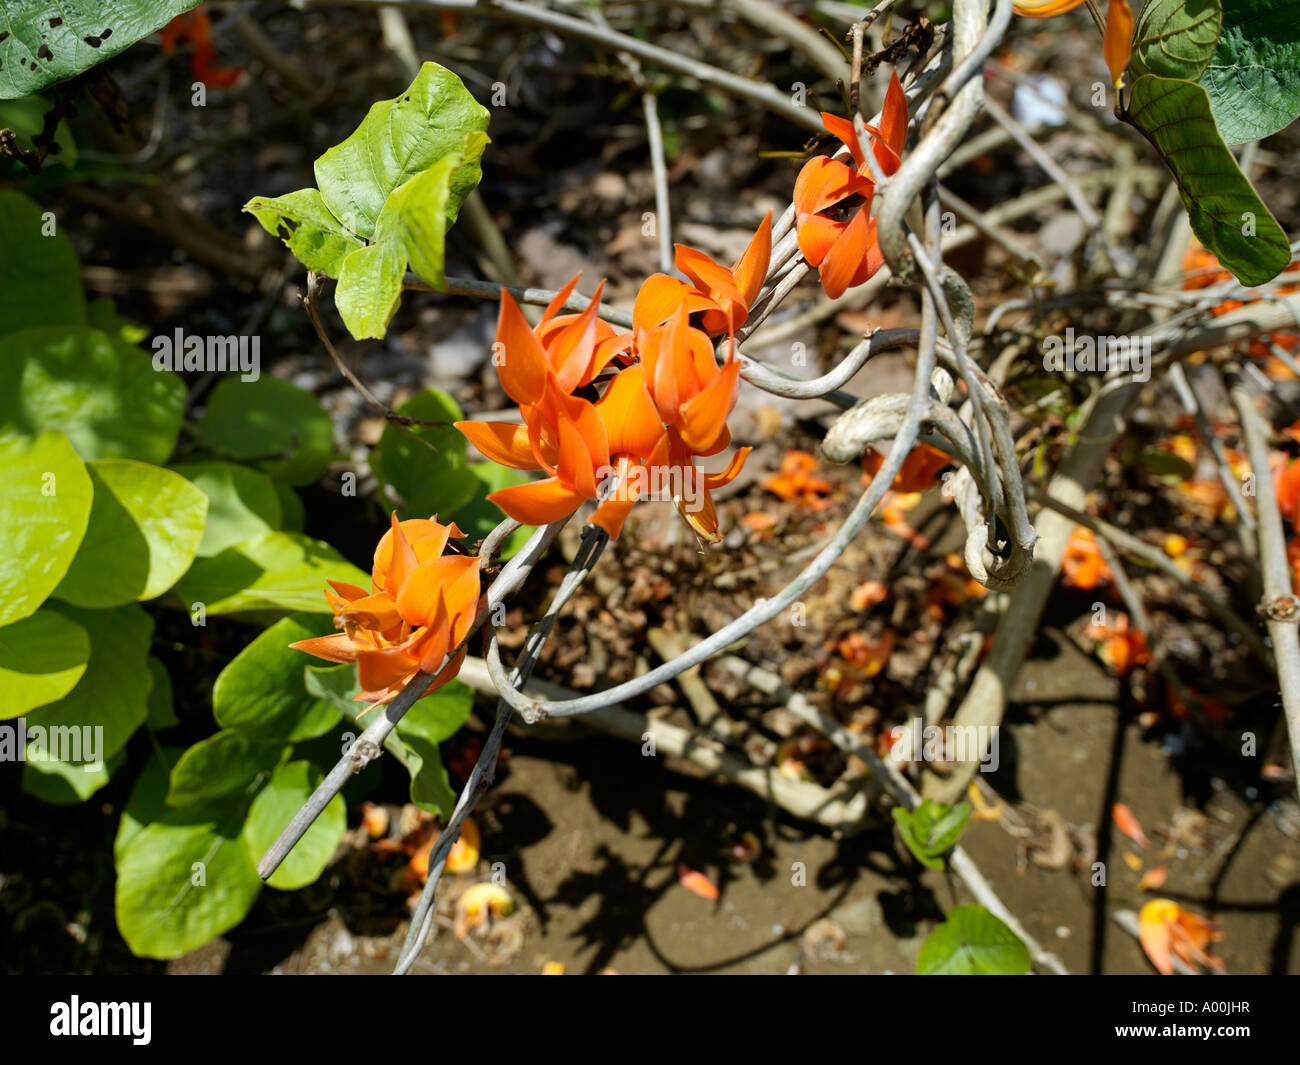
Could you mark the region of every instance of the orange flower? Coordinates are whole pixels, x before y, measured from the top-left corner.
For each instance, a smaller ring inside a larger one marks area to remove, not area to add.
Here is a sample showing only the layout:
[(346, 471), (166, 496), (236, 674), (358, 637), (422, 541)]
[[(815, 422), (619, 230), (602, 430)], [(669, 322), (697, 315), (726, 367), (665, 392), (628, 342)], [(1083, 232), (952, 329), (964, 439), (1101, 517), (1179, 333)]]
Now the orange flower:
[(1224, 938), (1213, 922), (1187, 911), (1169, 899), (1154, 899), (1143, 906), (1139, 915), (1139, 937), (1143, 949), (1152, 963), (1162, 975), (1170, 975), (1174, 972), (1173, 960), (1175, 956), (1189, 966), (1197, 964), (1218, 969), (1225, 968), (1222, 959), (1208, 953), (1207, 948), (1214, 942)]
[(1090, 625), (1086, 631), (1087, 636), (1101, 644), (1100, 656), (1120, 677), (1124, 676), (1134, 667), (1148, 664), (1151, 660), (1151, 653), (1145, 637), (1141, 631), (1131, 626), (1129, 615), (1117, 611), (1112, 624)]
[(710, 543), (717, 543), (721, 538), (712, 492), (728, 484), (739, 475), (752, 448), (746, 447), (737, 449), (727, 467), (718, 473), (705, 473), (695, 463), (693, 450), (684, 443), (674, 430), (669, 430), (669, 464), (667, 471), (673, 501), (683, 519), (701, 537)]
[(634, 307), (634, 330), (636, 334), (667, 322), (684, 305), (688, 314), (703, 312), (699, 323), (706, 334), (713, 336), (732, 334), (745, 322), (766, 278), (771, 253), (771, 214), (770, 210), (734, 268), (727, 269), (702, 252), (682, 244), (675, 244), (677, 268), (693, 283), (689, 284), (661, 273), (652, 274), (641, 286)]
[(1026, 17), (1041, 18), (1050, 17), (1070, 11), (1084, 3), (1084, 0), (1015, 0), (1012, 7), (1015, 13)]
[(1110, 571), (1097, 546), (1096, 539), (1091, 531), (1081, 526), (1076, 526), (1068, 540), (1062, 562), (1062, 571), (1068, 584), (1083, 590), (1094, 590), (1101, 582), (1111, 580)]
[(619, 370), (598, 402), (570, 394), (570, 389), (588, 383), (619, 352), (624, 338), (600, 337), (596, 315), (599, 292), (585, 312), (558, 328), (550, 313), (566, 299), (571, 286), (553, 302), (538, 329), (546, 343), (529, 326), (512, 297), (503, 289), (496, 347), (499, 376), (506, 393), (519, 404), (524, 424), (466, 421), (455, 425), (487, 458), (516, 469), (543, 469), (550, 477), (492, 493), (487, 497), (513, 518), (526, 524), (547, 524), (573, 513), (584, 501), (597, 499), (604, 480), (614, 472), (620, 477), (619, 488), (597, 508), (592, 520), (615, 538), (640, 491), (642, 460), (667, 455), (666, 435), (647, 391), (641, 366)]
[[(797, 242), (806, 261), (817, 268), (826, 294), (836, 299), (848, 288), (863, 284), (884, 264), (875, 231), (875, 220), (869, 212), (876, 187), (851, 121), (828, 113), (821, 113), (825, 128), (848, 147), (857, 169), (825, 156), (814, 157), (802, 168), (794, 188)], [(885, 176), (898, 170), (907, 133), (908, 117), (907, 101), (896, 73), (892, 73), (882, 112), (881, 128), (867, 127), (873, 142), (872, 152)]]
[(812, 476), (817, 467), (817, 459), (810, 453), (798, 450), (790, 450), (783, 456), (779, 473), (764, 480), (762, 486), (786, 501), (795, 501), (801, 506), (814, 511), (824, 510), (830, 504), (823, 496), (832, 491), (833, 485), (825, 479)]
[[(1128, 0), (1109, 0), (1104, 33), (1103, 52), (1115, 86), (1121, 88), (1123, 75), (1129, 63), (1135, 21)], [(1047, 18), (1068, 12), (1080, 6), (1085, 0), (1014, 0), (1013, 9), (1017, 15), (1034, 18)]]
[[(449, 538), (464, 536), (454, 525), (444, 526), (433, 520), (414, 519), (399, 523), (394, 512), (390, 531), (382, 538), (375, 552), (371, 592), (347, 583), (330, 581), (326, 595), (342, 633), (295, 642), (291, 647), (330, 661), (356, 664), (361, 691), (356, 700), (381, 704), (390, 701), (418, 671), (435, 672), (452, 649), (463, 643), (476, 616), (480, 593), (479, 558), (442, 555)], [(456, 676), (466, 653), (464, 647), (425, 694), (431, 694)]]
[(1300, 459), (1293, 460), (1288, 463), (1283, 456), (1273, 472), (1274, 488), (1278, 507), (1283, 515), (1294, 522), (1297, 515), (1297, 509), (1300, 505)]

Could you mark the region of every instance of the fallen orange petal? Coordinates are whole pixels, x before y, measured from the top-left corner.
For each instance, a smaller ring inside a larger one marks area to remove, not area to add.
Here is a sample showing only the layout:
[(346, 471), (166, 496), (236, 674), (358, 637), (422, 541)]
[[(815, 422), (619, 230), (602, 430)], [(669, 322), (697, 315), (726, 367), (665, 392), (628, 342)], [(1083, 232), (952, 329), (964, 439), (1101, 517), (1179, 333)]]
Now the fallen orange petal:
[(1115, 803), (1112, 808), (1112, 818), (1117, 828), (1141, 847), (1146, 848), (1150, 846), (1150, 841), (1146, 836), (1138, 820), (1129, 807), (1122, 803)]
[(700, 897), (709, 900), (716, 900), (720, 894), (718, 888), (703, 874), (693, 870), (683, 864), (678, 864), (677, 873), (680, 883), (688, 890)]

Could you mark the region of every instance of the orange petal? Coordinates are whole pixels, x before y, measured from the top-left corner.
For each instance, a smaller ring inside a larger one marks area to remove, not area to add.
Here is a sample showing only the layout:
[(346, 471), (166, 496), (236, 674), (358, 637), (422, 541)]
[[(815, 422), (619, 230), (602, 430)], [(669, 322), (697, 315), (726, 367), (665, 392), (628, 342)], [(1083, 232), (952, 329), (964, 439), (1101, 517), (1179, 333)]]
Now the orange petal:
[(529, 439), (528, 428), (524, 425), (496, 422), (463, 421), (454, 423), (455, 427), (487, 458), (502, 465), (517, 469), (537, 469), (537, 463)]
[(580, 271), (561, 289), (557, 293), (545, 310), (537, 331), (541, 332), (542, 327), (558, 315), (568, 301), (582, 276)]
[(845, 229), (845, 223), (820, 214), (800, 215), (796, 223), (796, 236), (801, 253), (810, 266), (819, 267), (824, 261)]
[(549, 524), (573, 513), (584, 502), (584, 497), (566, 487), (555, 477), (517, 486), (513, 486), (491, 493), (487, 498), (498, 506), (509, 516), (525, 524), (532, 525)]
[(771, 227), (772, 213), (770, 209), (751, 241), (733, 269), (733, 277), (747, 309), (752, 307), (761, 289), (767, 273), (771, 255)]
[(825, 128), (827, 132), (839, 139), (849, 150), (856, 164), (861, 168), (865, 163), (865, 158), (858, 141), (853, 121), (827, 112), (822, 112), (821, 116)]
[(360, 652), (357, 656), (357, 668), (358, 682), (364, 691), (379, 691), (389, 688), (408, 677), (418, 669), (418, 661), (410, 657), (401, 648), (388, 648), (381, 650), (369, 650)]
[(1104, 57), (1116, 88), (1122, 87), (1124, 74), (1128, 66), (1131, 54), (1134, 26), (1134, 16), (1127, 0), (1109, 0), (1105, 28), (1103, 49)]
[(587, 499), (596, 499), (596, 481), (592, 458), (582, 435), (574, 424), (566, 418), (559, 422), (559, 460), (557, 464), (557, 475), (561, 481), (572, 486), (575, 491)]
[(660, 421), (658, 412), (646, 389), (644, 368), (639, 365), (622, 370), (616, 375), (596, 407), (605, 428), (611, 456), (630, 455), (648, 459), (665, 431)]
[(864, 204), (854, 216), (820, 265), (820, 277), (824, 291), (832, 298), (839, 298), (847, 288), (860, 267), (867, 251), (868, 213)]
[(357, 646), (349, 635), (341, 633), (303, 640), (288, 645), (293, 649), (299, 650), (320, 658), (338, 663), (351, 663), (357, 660)]
[(382, 632), (400, 624), (401, 618), (394, 600), (390, 594), (384, 592), (350, 602), (338, 615), (341, 622), (354, 624), (366, 629)]
[(738, 359), (732, 358), (722, 369), (716, 378), (694, 398), (682, 406), (680, 432), (683, 440), (695, 453), (703, 453), (715, 444), (719, 435), (726, 426), (726, 419), (737, 401), (740, 364)]
[(635, 300), (633, 313), (634, 331), (648, 330), (662, 324), (674, 315), (681, 306), (686, 305), (688, 314), (711, 307), (713, 303), (709, 298), (682, 281), (662, 273), (655, 273), (644, 281)]
[(557, 335), (548, 347), (548, 356), (555, 371), (561, 392), (570, 393), (590, 378), (590, 370), (597, 340), (597, 314), (604, 285), (603, 279), (598, 286), (590, 304), (577, 318)]
[(898, 168), (901, 162), (901, 154), (906, 142), (908, 122), (908, 109), (906, 97), (895, 70), (891, 74), (891, 79), (886, 94), (881, 116), (881, 137), (877, 141), (873, 150), (885, 174), (892, 175)]
[(1112, 808), (1112, 818), (1117, 828), (1124, 834), (1143, 848), (1149, 847), (1150, 843), (1143, 830), (1138, 820), (1129, 807), (1121, 803), (1115, 803)]
[(605, 530), (612, 540), (617, 538), (627, 517), (640, 495), (644, 474), (644, 467), (632, 463), (625, 457), (620, 459), (617, 467), (618, 485), (613, 493), (600, 503), (589, 521)]
[(546, 354), (515, 301), (506, 290), (502, 289), (500, 314), (493, 358), (504, 390), (516, 403), (532, 405), (541, 399), (550, 369)]
[(1026, 17), (1041, 18), (1050, 17), (1067, 12), (1081, 5), (1085, 0), (1015, 0), (1012, 7), (1015, 13)]
[(752, 447), (742, 447), (736, 451), (727, 467), (721, 472), (714, 474), (705, 473), (703, 477), (704, 488), (711, 492), (730, 483), (740, 474), (748, 456), (753, 449)]
[(679, 864), (677, 870), (679, 880), (685, 888), (700, 897), (709, 900), (716, 900), (720, 894), (718, 888), (703, 874), (691, 869), (683, 864)]
[(414, 626), (427, 626), (434, 617), (440, 593), (468, 571), (476, 572), (481, 560), (474, 556), (458, 555), (432, 559), (419, 565), (412, 571), (397, 598), (397, 608), (403, 620)]
[(874, 194), (874, 182), (840, 161), (823, 156), (811, 158), (803, 167), (796, 180), (793, 197), (797, 215), (817, 214), (856, 194), (869, 198)]

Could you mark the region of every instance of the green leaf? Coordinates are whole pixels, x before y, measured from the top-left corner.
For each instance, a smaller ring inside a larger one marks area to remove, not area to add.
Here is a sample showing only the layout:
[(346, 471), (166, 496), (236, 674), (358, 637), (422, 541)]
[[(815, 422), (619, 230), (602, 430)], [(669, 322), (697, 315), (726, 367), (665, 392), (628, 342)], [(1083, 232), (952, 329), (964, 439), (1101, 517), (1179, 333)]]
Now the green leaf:
[(286, 742), (294, 742), (325, 734), (339, 722), (339, 712), (330, 702), (310, 693), (304, 683), (304, 667), (311, 659), (301, 651), (291, 649), (290, 643), (334, 632), (331, 619), (323, 615), (300, 615), (280, 620), (262, 633), (238, 654), (218, 676), (213, 692), (213, 710), (216, 721), (222, 728), (236, 729), (248, 737), (274, 738)]
[(129, 319), (124, 318), (117, 314), (115, 301), (107, 296), (90, 301), (86, 305), (85, 324), (115, 337), (132, 346), (142, 343), (150, 334), (148, 327)]
[(1193, 82), (1149, 76), (1138, 77), (1132, 88), (1127, 118), (1154, 145), (1173, 176), (1194, 233), (1244, 285), (1261, 285), (1283, 271), (1292, 261), (1287, 237), (1243, 174), (1219, 134), (1205, 89)]
[(450, 738), (462, 727), (472, 711), (474, 698), (473, 690), (458, 680), (453, 679), (434, 693), (417, 701), (398, 723), (397, 730), (406, 742), (419, 738), (436, 745)]
[(160, 818), (132, 835), (118, 856), (115, 907), (118, 927), (129, 948), (138, 956), (162, 959), (176, 958), (204, 944), (238, 924), (250, 910), (263, 886), (240, 835), (243, 822), (235, 811), (220, 819), (186, 816), (178, 812), (165, 812)]
[(125, 807), (123, 808), (114, 842), (114, 859), (119, 865), (126, 847), (139, 831), (163, 815), (165, 807), (165, 799), (169, 784), (170, 770), (183, 752), (182, 748), (166, 746), (150, 756), (137, 778)]
[(1220, 132), (1227, 143), (1236, 144), (1266, 137), (1288, 126), (1300, 113), (1300, 25), (1293, 0), (1223, 0), (1223, 26), (1212, 60), (1200, 76), (1200, 82), (1207, 91)]
[(197, 0), (115, 0), (111, 5), (95, 0), (6, 0), (3, 38), (0, 42), (0, 100), (29, 95), (57, 82), (70, 78), (116, 55), (197, 4)]
[[(242, 832), (242, 838), (251, 861), (256, 864), (323, 779), (323, 773), (308, 761), (293, 761), (276, 769), (269, 782), (254, 799)], [(339, 844), (346, 826), (344, 803), (341, 795), (335, 795), (267, 882), (272, 887), (283, 890), (293, 890), (304, 887), (318, 879)]]
[(343, 262), (335, 295), (337, 308), (351, 335), (356, 339), (381, 338), (385, 335), (389, 322), (399, 306), (407, 261), (405, 250), (396, 238), (391, 237), (352, 251)]
[(263, 775), (268, 775), (282, 760), (288, 749), (283, 743), (258, 742), (235, 730), (224, 729), (186, 749), (172, 769), (166, 800), (167, 805), (178, 810), (199, 808), (237, 797), (251, 790)]
[[(527, 483), (527, 474), (493, 462), (470, 463), (468, 469), (479, 482), (470, 501), (450, 515), (455, 523), (466, 535), (466, 544), (472, 544), (485, 538), (506, 516), (498, 506), (486, 498), (489, 494), (506, 487)], [(535, 530), (533, 526), (522, 526), (507, 537), (499, 553), (502, 561), (508, 560), (523, 546)]]
[(1029, 972), (1032, 962), (1027, 948), (1005, 924), (981, 905), (956, 906), (948, 912), (946, 921), (933, 931), (919, 950), (917, 969), (918, 975), (1022, 975)]
[(77, 764), (56, 760), (29, 760), (24, 763), (22, 781), (23, 790), (48, 803), (56, 805), (74, 805), (85, 801), (104, 786), (125, 762), (125, 752), (120, 751), (106, 761), (93, 764)]
[(208, 498), (207, 518), (196, 554), (206, 558), (218, 554), (227, 547), (281, 528), (282, 517), (279, 491), (275, 482), (265, 475), (247, 466), (229, 462), (214, 461), (173, 465), (170, 469), (186, 478)]
[[(324, 203), (341, 223), (360, 237), (371, 238), (388, 197), (401, 186), (443, 158), (466, 149), (468, 134), (487, 130), (489, 111), (476, 102), (456, 74), (435, 63), (425, 62), (409, 88), (398, 98), (374, 103), (359, 128), (342, 143), (328, 150), (315, 162), (315, 174)], [(460, 169), (453, 178), (446, 208), (448, 220), (454, 222), (460, 205), (482, 176), (476, 160)]]
[(75, 622), (52, 610), (45, 609), (0, 629), (0, 720), (18, 717), (38, 707), (57, 701), (73, 690), (85, 672), (90, 656), (90, 643), (87, 631)]
[(153, 683), (148, 699), (146, 724), (153, 730), (163, 730), (179, 724), (179, 720), (175, 713), (173, 702), (173, 692), (170, 676), (164, 664), (156, 657), (150, 656), (148, 666)]
[(263, 376), (250, 382), (228, 377), (217, 385), (196, 428), (197, 443), (227, 457), (246, 460), (266, 459), (266, 471), (274, 478), (301, 485), (315, 480), (335, 455), (332, 422), (314, 395), (282, 379)]
[(96, 460), (86, 464), (95, 488), (89, 526), (70, 567), (53, 594), (78, 606), (102, 608), (155, 598), (170, 588), (190, 566), (202, 536), (208, 503), (205, 495), (181, 475), (159, 467), (130, 460)]
[(1135, 28), (1130, 68), (1134, 76), (1150, 75), (1196, 81), (1214, 56), (1222, 19), (1220, 0), (1149, 0), (1142, 9)]
[(285, 244), (308, 269), (338, 278), (344, 260), (351, 251), (362, 246), (364, 242), (342, 224), (331, 212), (317, 189), (308, 187), (277, 198), (255, 197), (242, 209), (254, 215), (268, 232), (282, 239)]
[[(0, 100), (0, 128), (12, 129), (19, 147), (27, 151), (37, 151), (33, 138), (43, 133), (45, 118), (53, 103), (38, 96), (28, 96), (17, 99)], [(60, 163), (70, 168), (76, 164), (76, 146), (66, 122), (61, 118), (54, 129), (53, 143), (45, 157), (47, 162)]]
[(891, 812), (905, 845), (918, 860), (931, 869), (942, 869), (944, 864), (942, 856), (957, 842), (971, 815), (971, 806), (964, 802), (953, 806), (925, 798), (911, 813), (896, 807)]
[(305, 514), (301, 498), (292, 486), (280, 481), (274, 482), (282, 516), (280, 526), (283, 530), (293, 532), (302, 532), (305, 524)]
[(0, 431), (34, 433), (49, 429), (63, 430), (84, 461), (99, 458), (132, 458), (155, 464), (165, 463), (175, 445), (185, 404), (185, 389), (179, 378), (169, 371), (156, 372), (145, 352), (105, 333), (85, 327), (44, 327), (23, 330), (0, 338)]
[(62, 579), (71, 564), (87, 528), (92, 505), (92, 480), (63, 432), (47, 432), (34, 439), (22, 437), (0, 439), (0, 466), (5, 472), (0, 481), (0, 626), (33, 615)]
[[(0, 335), (40, 326), (83, 325), (86, 321), (86, 307), (80, 279), (80, 266), (71, 242), (62, 234), (53, 215), (46, 218), (41, 207), (26, 195), (13, 189), (0, 189), (0, 247), (6, 250), (0, 258)], [(0, 60), (4, 53), (4, 43), (0, 43)]]
[(370, 578), (340, 556), (331, 546), (296, 533), (275, 532), (232, 546), (209, 558), (197, 558), (173, 590), (186, 606), (201, 602), (209, 615), (259, 611), (278, 611), (326, 614), (332, 612), (322, 593), (327, 579), (366, 586)]
[(425, 389), (398, 408), (398, 413), (425, 421), (447, 423), (443, 425), (400, 427), (388, 422), (370, 458), (371, 468), (380, 482), (381, 496), (404, 519), (410, 517), (427, 518), (435, 514), (448, 517), (470, 502), (479, 488), (480, 481), (468, 467), (465, 438), (450, 424), (462, 418), (460, 408), (450, 396), (438, 389)]
[(146, 720), (153, 679), (147, 664), (154, 620), (135, 603), (108, 610), (88, 610), (52, 601), (48, 608), (78, 624), (90, 636), (90, 658), (78, 684), (65, 696), (28, 714), (28, 729), (38, 725), (47, 729), (90, 726), (103, 728), (100, 759), (111, 759)]

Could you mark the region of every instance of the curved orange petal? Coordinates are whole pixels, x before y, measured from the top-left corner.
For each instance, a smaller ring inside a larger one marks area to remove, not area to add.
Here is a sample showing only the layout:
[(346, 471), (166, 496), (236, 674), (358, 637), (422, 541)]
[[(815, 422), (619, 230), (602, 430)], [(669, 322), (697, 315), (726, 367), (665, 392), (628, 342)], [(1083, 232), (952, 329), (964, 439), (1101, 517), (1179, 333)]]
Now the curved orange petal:
[(596, 498), (596, 481), (592, 457), (582, 436), (575, 424), (566, 418), (559, 422), (559, 459), (557, 465), (557, 475), (562, 482), (568, 484), (579, 494), (588, 499)]
[(487, 498), (501, 508), (507, 515), (524, 524), (533, 525), (549, 524), (571, 514), (584, 502), (584, 498), (565, 486), (555, 476), (523, 485), (513, 486), (491, 493)]
[(874, 192), (874, 181), (841, 162), (822, 155), (811, 159), (803, 166), (796, 180), (793, 197), (797, 215), (816, 214), (833, 206), (854, 195), (861, 195), (870, 199)]
[(517, 469), (534, 469), (538, 467), (529, 439), (528, 426), (517, 424), (496, 422), (462, 421), (454, 423), (455, 427), (487, 458), (502, 465)]
[(554, 369), (561, 391), (571, 393), (590, 376), (590, 369), (597, 341), (598, 312), (604, 285), (603, 279), (598, 286), (588, 307), (570, 324), (559, 333), (548, 346), (548, 356)]
[(866, 255), (866, 246), (868, 214), (865, 205), (859, 209), (822, 262), (820, 268), (820, 278), (825, 292), (832, 298), (838, 298), (846, 290)]
[(767, 274), (771, 256), (771, 235), (772, 211), (769, 210), (751, 241), (733, 269), (733, 275), (747, 309), (752, 306), (757, 298)]
[(648, 458), (665, 432), (656, 408), (646, 388), (644, 367), (638, 365), (622, 370), (616, 374), (605, 393), (595, 405), (605, 427), (611, 457), (625, 455)]
[(829, 253), (844, 230), (844, 223), (819, 214), (799, 216), (796, 223), (796, 236), (801, 253), (810, 266), (819, 267)]
[(457, 555), (432, 559), (417, 566), (408, 577), (397, 597), (397, 608), (403, 620), (413, 626), (427, 626), (435, 616), (445, 587), (449, 586), (469, 571), (477, 572), (480, 561), (476, 556)]
[(504, 390), (517, 403), (524, 405), (536, 404), (542, 397), (550, 368), (546, 353), (513, 298), (506, 290), (502, 288), (500, 314), (493, 358)]
[(401, 620), (395, 601), (389, 593), (384, 592), (353, 601), (336, 614), (340, 622), (357, 625), (363, 628), (381, 632), (391, 629), (400, 624)]
[(884, 265), (883, 253), (880, 249), (876, 227), (876, 217), (871, 217), (867, 224), (866, 250), (857, 269), (849, 282), (848, 287), (853, 288), (865, 283)]
[(733, 358), (727, 362), (715, 379), (695, 397), (681, 407), (680, 435), (683, 441), (693, 452), (700, 453), (713, 446), (722, 430), (726, 428), (726, 419), (737, 401), (740, 364), (738, 359)]
[(1127, 0), (1109, 0), (1104, 33), (1103, 54), (1116, 89), (1122, 87), (1124, 74), (1130, 62), (1134, 29), (1134, 16)]
[(357, 670), (358, 682), (364, 691), (378, 691), (388, 688), (405, 679), (418, 669), (418, 661), (409, 656), (401, 648), (392, 647), (379, 650), (361, 651), (357, 657)]
[(853, 121), (827, 112), (822, 112), (820, 117), (827, 132), (839, 139), (849, 150), (856, 164), (861, 168), (865, 163), (865, 157), (859, 145), (855, 130)]
[(571, 296), (581, 277), (581, 270), (560, 290), (546, 308), (538, 328), (539, 335), (544, 326), (552, 320), (563, 308)]
[(885, 174), (892, 175), (898, 168), (901, 162), (901, 154), (906, 142), (908, 122), (908, 106), (905, 94), (895, 69), (892, 73), (882, 109), (881, 126), (881, 137), (876, 142), (873, 151)]
[(288, 645), (293, 649), (300, 650), (319, 658), (338, 663), (351, 663), (356, 661), (358, 647), (349, 635), (341, 633), (298, 641)]
[(1055, 16), (1069, 11), (1081, 5), (1085, 0), (1015, 0), (1012, 7), (1015, 13), (1026, 17), (1043, 18)]
[(713, 301), (684, 282), (662, 273), (656, 273), (647, 278), (640, 287), (634, 305), (633, 315), (634, 331), (648, 330), (662, 324), (672, 317), (684, 303), (688, 314), (713, 306)]
[(703, 477), (703, 483), (706, 490), (711, 492), (733, 481), (741, 472), (748, 456), (754, 448), (751, 447), (742, 447), (736, 451), (727, 467), (723, 471), (713, 474), (705, 473)]

